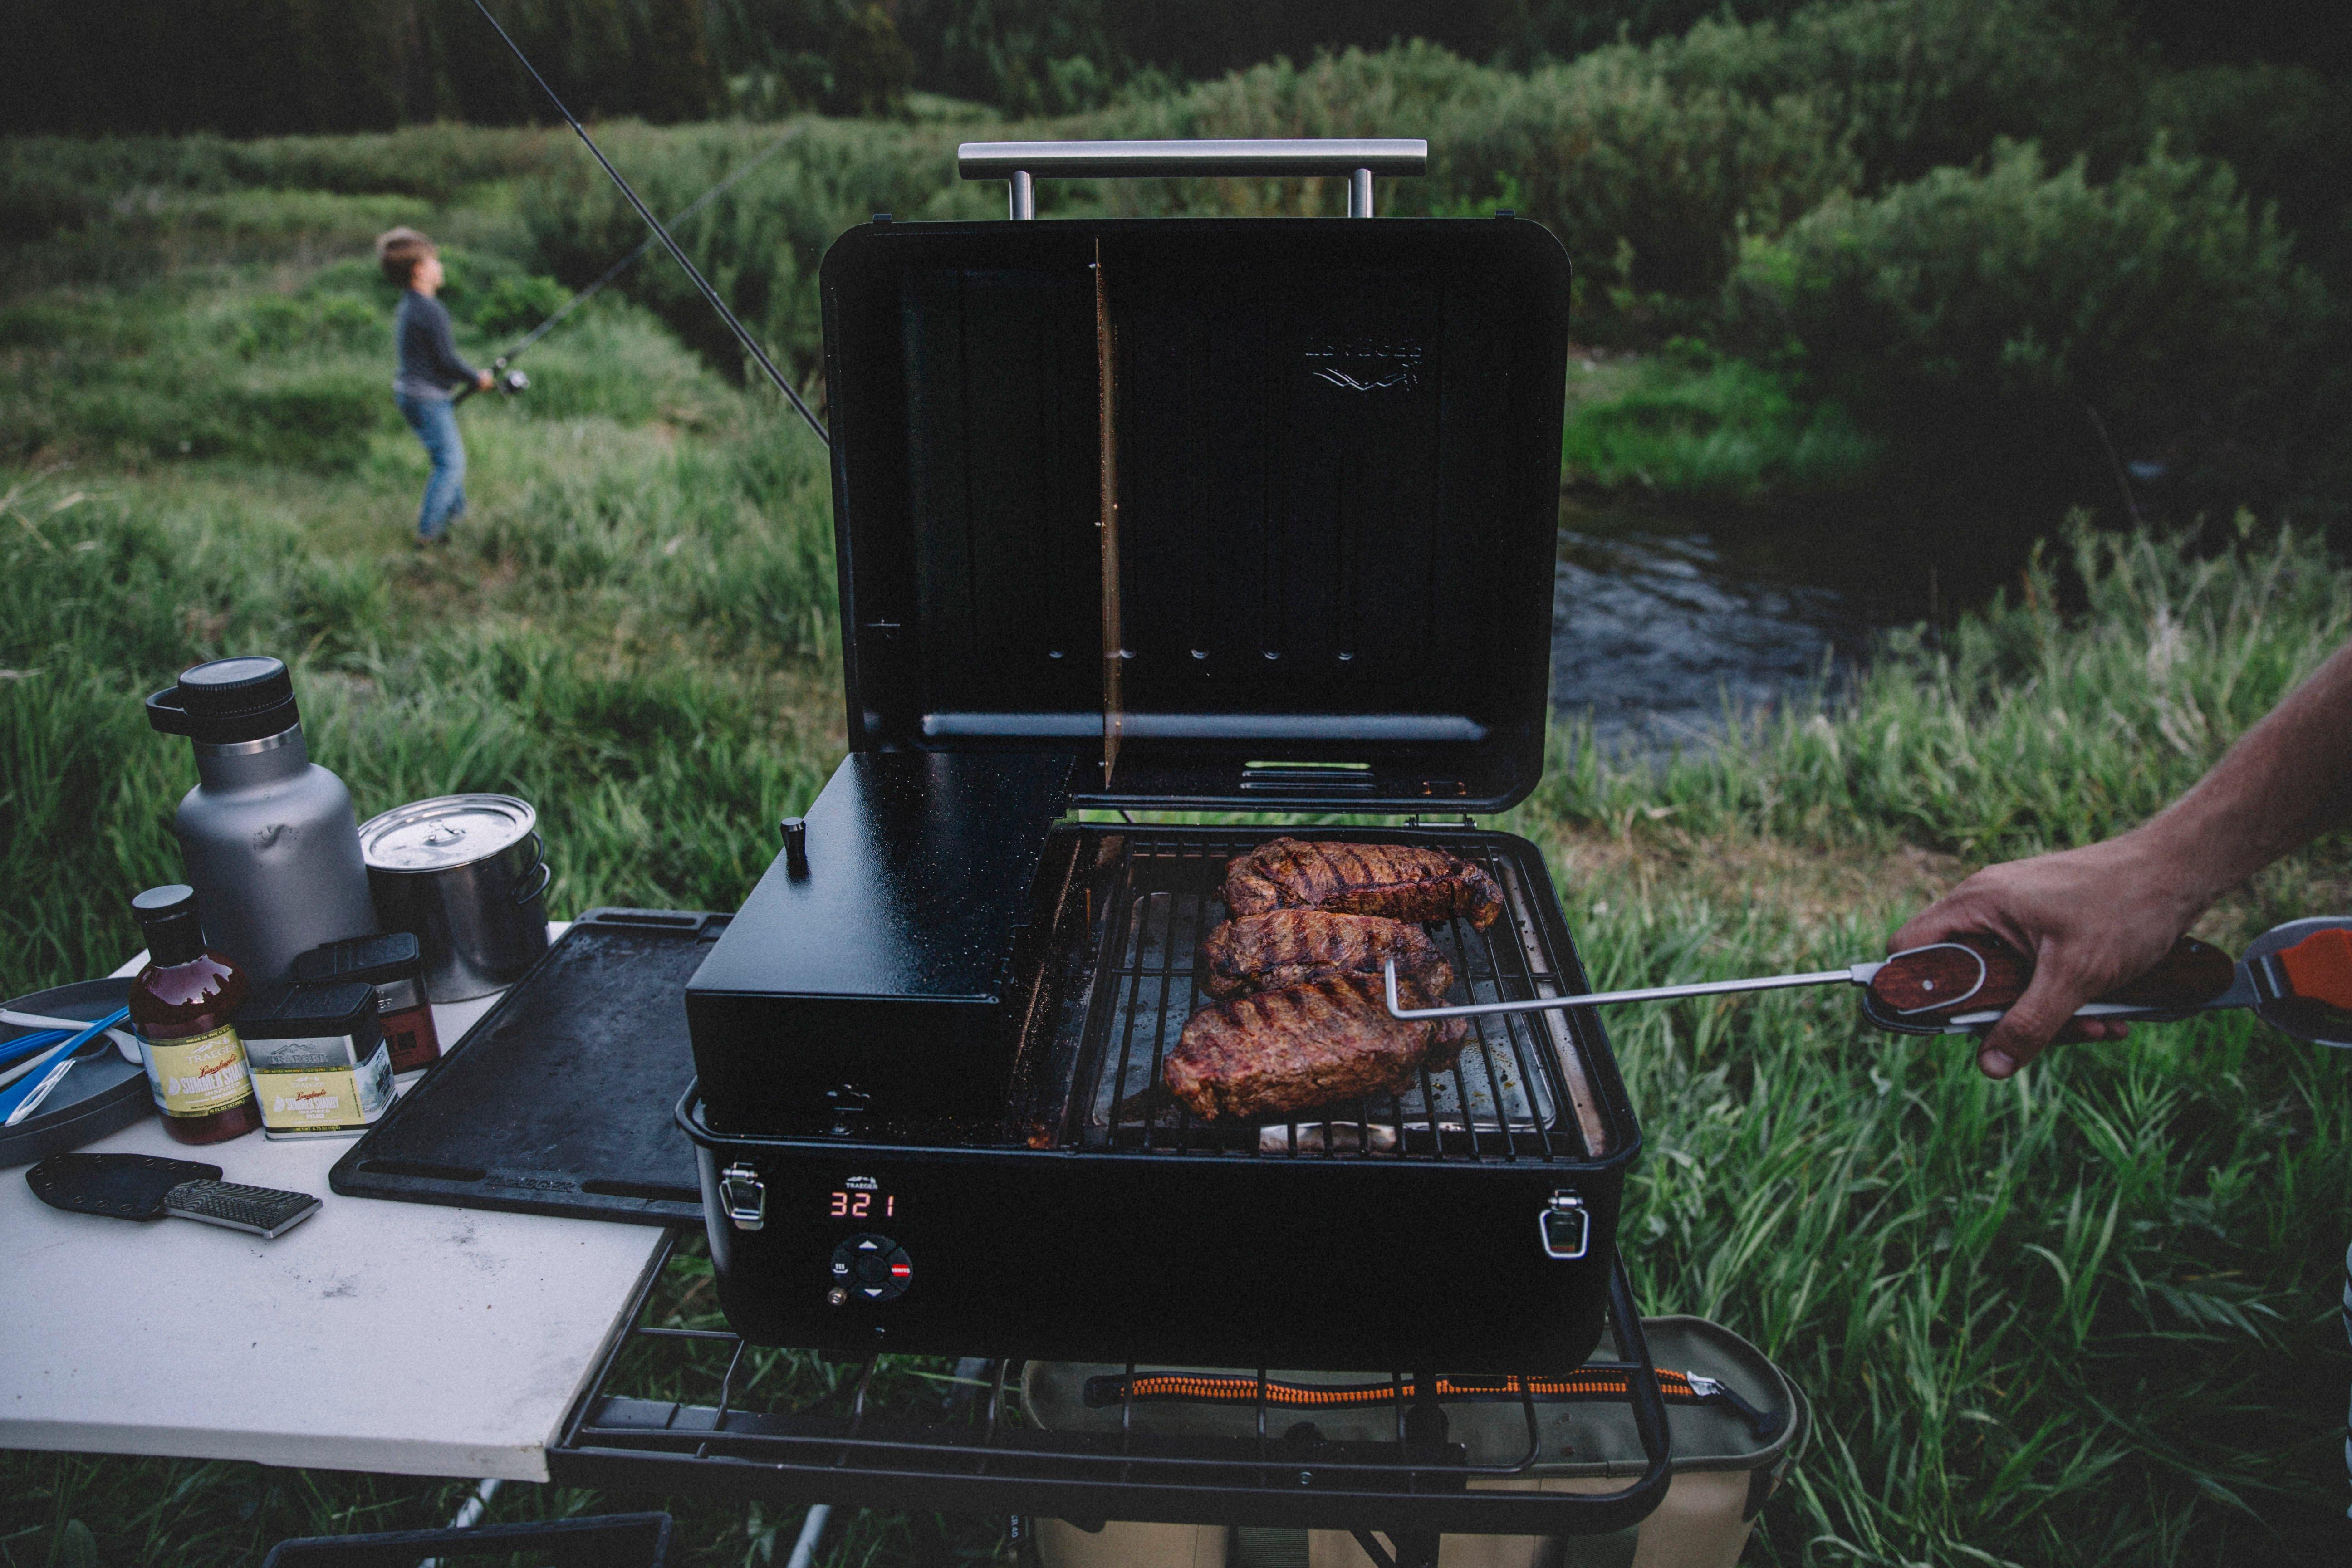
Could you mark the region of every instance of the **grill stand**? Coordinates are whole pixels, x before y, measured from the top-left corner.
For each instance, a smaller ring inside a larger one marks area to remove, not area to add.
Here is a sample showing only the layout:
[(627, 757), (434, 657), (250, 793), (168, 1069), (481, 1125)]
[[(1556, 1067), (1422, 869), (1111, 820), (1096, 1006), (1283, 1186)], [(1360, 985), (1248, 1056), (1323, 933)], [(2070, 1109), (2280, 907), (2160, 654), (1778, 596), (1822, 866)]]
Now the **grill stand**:
[[(652, 1298), (680, 1235), (675, 1231), (548, 1454), (551, 1479), (562, 1484), (619, 1489), (698, 1492), (772, 1501), (1073, 1519), (1340, 1530), (1353, 1532), (1377, 1563), (1431, 1563), (1443, 1533), (1582, 1536), (1629, 1528), (1654, 1510), (1669, 1480), (1670, 1438), (1662, 1388), (1621, 1259), (1611, 1258), (1609, 1309), (1622, 1361), (1587, 1363), (1588, 1370), (1623, 1374), (1646, 1468), (1622, 1489), (1600, 1494), (1471, 1489), (1469, 1479), (1525, 1474), (1539, 1458), (1536, 1400), (1522, 1394), (1529, 1447), (1514, 1465), (1472, 1466), (1447, 1441), (1433, 1374), (1417, 1376), (1423, 1397), (1398, 1404), (1393, 1444), (1302, 1444), (1267, 1435), (1262, 1368), (1256, 1439), (1153, 1440), (1134, 1429), (1131, 1396), (1123, 1401), (1118, 1440), (1078, 1432), (1047, 1433), (1008, 1419), (1007, 1363), (991, 1363), (987, 1398), (927, 1424), (876, 1416), (868, 1398), (879, 1357), (865, 1357), (843, 1411), (750, 1411), (736, 1405), (748, 1342), (725, 1331), (663, 1327), (646, 1321)], [(622, 1363), (664, 1343), (705, 1345), (726, 1354), (714, 1405), (634, 1397), (614, 1390)], [(1374, 1531), (1388, 1534), (1391, 1547), (1375, 1551)]]

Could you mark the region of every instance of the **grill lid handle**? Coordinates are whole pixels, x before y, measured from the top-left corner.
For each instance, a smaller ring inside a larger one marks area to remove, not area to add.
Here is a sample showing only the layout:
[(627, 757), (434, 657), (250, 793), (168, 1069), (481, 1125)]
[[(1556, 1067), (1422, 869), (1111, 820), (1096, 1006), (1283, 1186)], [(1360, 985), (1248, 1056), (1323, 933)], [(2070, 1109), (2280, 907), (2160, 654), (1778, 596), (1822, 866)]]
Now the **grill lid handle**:
[(1349, 179), (1349, 217), (1372, 216), (1372, 175), (1420, 175), (1426, 171), (1429, 146), (1423, 138), (1333, 138), (1329, 139), (1080, 141), (1022, 142), (965, 142), (959, 147), (959, 174), (965, 179), (1007, 179), (1011, 188), (1011, 217), (1034, 218), (1034, 177), (1291, 177), (1346, 174)]

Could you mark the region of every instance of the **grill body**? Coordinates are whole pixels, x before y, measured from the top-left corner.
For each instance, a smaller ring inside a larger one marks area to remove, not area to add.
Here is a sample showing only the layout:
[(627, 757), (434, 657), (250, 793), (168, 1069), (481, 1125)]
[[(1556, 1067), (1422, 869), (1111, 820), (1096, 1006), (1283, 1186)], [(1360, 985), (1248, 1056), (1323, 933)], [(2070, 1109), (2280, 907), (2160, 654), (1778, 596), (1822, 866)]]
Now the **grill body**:
[[(1085, 810), (1380, 815), (1502, 811), (1529, 793), (1543, 767), (1570, 269), (1550, 234), (1500, 213), (1494, 219), (1195, 219), (861, 225), (835, 241), (821, 271), (849, 759), (687, 990), (699, 1089), (679, 1115), (698, 1150), (721, 1303), (746, 1338), (845, 1351), (1511, 1372), (1573, 1367), (1600, 1333), (1622, 1184), (1639, 1136), (1597, 1022), (1558, 1015), (1483, 1020), (1454, 1070), (1298, 1121), (1197, 1121), (1160, 1088), (1161, 1066), (1202, 998), (1192, 972), (1228, 859), (1287, 828), (1135, 826), (1067, 820)], [(1433, 841), (1484, 863), (1510, 906), (1494, 929), (1433, 931), (1471, 1001), (1518, 999), (1589, 990), (1537, 851), (1505, 834), (1406, 827), (1329, 829), (1334, 837)]]
[[(1575, 1366), (1599, 1339), (1623, 1176), (1640, 1141), (1603, 1035), (1591, 1017), (1551, 1013), (1482, 1020), (1454, 1068), (1402, 1092), (1327, 1106), (1297, 1121), (1199, 1121), (1156, 1089), (1161, 1062), (1202, 997), (1194, 974), (1198, 942), (1225, 913), (1215, 894), (1226, 860), (1285, 829), (1063, 826), (1053, 832), (1029, 966), (1009, 977), (1010, 1060), (992, 1115), (886, 1117), (868, 1110), (763, 1134), (718, 1131), (698, 1095), (681, 1106), (680, 1121), (697, 1146), (720, 1300), (735, 1330), (752, 1341), (833, 1349), (1107, 1360), (1137, 1358), (1318, 1365), (1443, 1365), (1472, 1372)], [(1329, 837), (1440, 843), (1485, 865), (1506, 890), (1507, 913), (1486, 933), (1455, 921), (1433, 931), (1473, 1000), (1507, 1000), (1589, 989), (1537, 850), (1495, 832), (1349, 829)], [(1581, 1254), (1561, 1258), (1545, 1217), (1565, 1207), (1583, 1216)]]

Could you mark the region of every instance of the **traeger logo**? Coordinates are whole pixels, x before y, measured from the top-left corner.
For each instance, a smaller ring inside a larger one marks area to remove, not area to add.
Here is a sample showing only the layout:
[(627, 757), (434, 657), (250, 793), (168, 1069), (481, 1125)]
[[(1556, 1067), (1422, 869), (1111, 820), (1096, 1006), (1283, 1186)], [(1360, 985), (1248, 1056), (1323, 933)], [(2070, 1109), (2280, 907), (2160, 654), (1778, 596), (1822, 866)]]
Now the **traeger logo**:
[(1376, 342), (1359, 341), (1312, 345), (1302, 355), (1308, 374), (1333, 385), (1354, 392), (1413, 391), (1421, 384), (1425, 357), (1422, 345), (1409, 342)]
[(853, 1175), (845, 1179), (844, 1185), (846, 1189), (868, 1191), (877, 1190), (878, 1184), (876, 1179), (869, 1176)]

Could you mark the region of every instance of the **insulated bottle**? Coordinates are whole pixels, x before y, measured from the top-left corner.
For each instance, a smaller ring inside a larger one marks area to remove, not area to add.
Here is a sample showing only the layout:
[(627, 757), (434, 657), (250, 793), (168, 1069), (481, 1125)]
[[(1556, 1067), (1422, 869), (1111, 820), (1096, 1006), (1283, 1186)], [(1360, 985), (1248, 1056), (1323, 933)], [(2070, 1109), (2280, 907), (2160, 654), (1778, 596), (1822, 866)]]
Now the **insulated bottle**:
[(179, 805), (174, 826), (208, 944), (232, 959), (257, 984), (286, 981), (296, 956), (323, 943), (373, 932), (374, 917), (351, 795), (337, 775), (310, 761), (287, 667), (274, 658), (248, 656), (201, 663), (181, 673), (177, 684), (147, 699), (149, 721), (161, 732), (187, 736), (194, 743), (199, 781)]

